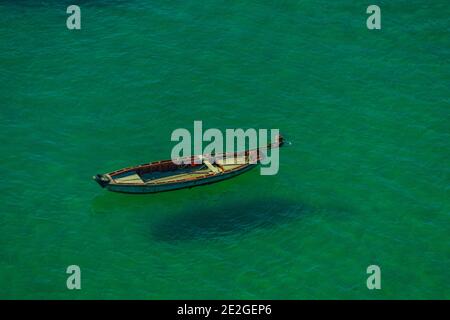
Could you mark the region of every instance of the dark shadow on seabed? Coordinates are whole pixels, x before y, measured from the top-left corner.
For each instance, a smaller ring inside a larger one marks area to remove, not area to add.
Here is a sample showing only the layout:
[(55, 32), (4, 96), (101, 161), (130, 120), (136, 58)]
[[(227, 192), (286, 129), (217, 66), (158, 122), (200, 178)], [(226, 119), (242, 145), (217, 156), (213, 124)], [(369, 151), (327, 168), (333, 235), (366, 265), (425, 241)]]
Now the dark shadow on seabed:
[(313, 210), (303, 205), (289, 200), (279, 199), (267, 199), (265, 200), (255, 200), (241, 201), (228, 204), (215, 205), (210, 207), (204, 206), (193, 207), (182, 211), (175, 216), (171, 216), (156, 223), (151, 228), (151, 234), (155, 240), (173, 242), (171, 241), (202, 240), (210, 240), (233, 235), (246, 233), (253, 230), (264, 228), (269, 228), (298, 218), (303, 215), (314, 212)]
[[(101, 194), (93, 198), (91, 214), (102, 214), (113, 215), (126, 213), (127, 214), (134, 213), (140, 216), (149, 214), (150, 234), (153, 240), (168, 242), (206, 240), (211, 240), (245, 233), (259, 229), (266, 229), (292, 221), (301, 217), (314, 214), (316, 210), (298, 201), (281, 198), (260, 198), (244, 199), (239, 195), (225, 192), (211, 193), (209, 200), (201, 199), (192, 194), (192, 190), (187, 189), (179, 191), (179, 197), (191, 199), (181, 207), (174, 202), (173, 196), (169, 193), (163, 193), (155, 195), (127, 195), (112, 193)], [(170, 212), (160, 214), (162, 208), (166, 209)]]
[[(189, 194), (192, 190), (186, 189), (178, 196), (183, 197), (189, 196), (190, 200), (181, 208), (175, 203), (170, 193), (162, 193), (157, 196), (125, 196), (121, 194), (108, 193), (97, 196), (93, 199), (92, 208), (92, 214), (122, 214), (125, 208), (126, 214), (137, 213), (141, 216), (149, 214), (156, 219), (150, 219), (149, 223), (150, 235), (153, 240), (174, 243), (178, 241), (192, 241), (213, 240), (235, 235), (243, 234), (260, 229), (269, 229), (304, 218), (311, 218), (317, 214), (334, 219), (341, 219), (355, 212), (344, 205), (335, 203), (322, 207), (309, 206), (300, 200), (273, 197), (269, 198), (255, 198), (244, 200), (240, 196), (224, 193), (211, 194), (215, 199), (203, 201)], [(158, 214), (154, 216), (163, 207), (168, 209), (170, 213)], [(222, 195), (218, 200), (216, 195)], [(227, 198), (226, 202), (220, 199)]]

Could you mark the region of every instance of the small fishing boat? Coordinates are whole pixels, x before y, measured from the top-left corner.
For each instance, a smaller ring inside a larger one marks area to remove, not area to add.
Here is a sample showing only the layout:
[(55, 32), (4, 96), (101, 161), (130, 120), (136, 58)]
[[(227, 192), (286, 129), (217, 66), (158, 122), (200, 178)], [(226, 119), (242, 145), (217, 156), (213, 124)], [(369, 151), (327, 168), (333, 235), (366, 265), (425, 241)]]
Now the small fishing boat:
[(241, 152), (230, 153), (226, 153), (218, 155), (200, 155), (187, 158), (178, 165), (171, 160), (164, 160), (121, 169), (104, 174), (97, 174), (93, 178), (101, 187), (116, 192), (141, 194), (146, 193), (154, 193), (198, 186), (217, 182), (234, 177), (250, 170), (257, 166), (263, 158), (265, 149), (281, 147), (284, 142), (283, 137), (279, 135), (274, 143), (269, 144), (265, 147)]

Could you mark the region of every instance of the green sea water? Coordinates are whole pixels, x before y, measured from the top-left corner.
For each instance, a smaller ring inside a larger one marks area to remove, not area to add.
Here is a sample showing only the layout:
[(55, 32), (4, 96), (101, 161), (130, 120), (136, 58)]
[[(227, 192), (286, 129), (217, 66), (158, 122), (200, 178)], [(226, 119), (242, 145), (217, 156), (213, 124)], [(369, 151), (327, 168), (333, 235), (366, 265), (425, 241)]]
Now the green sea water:
[[(450, 23), (447, 1), (290, 1), (75, 1), (81, 8), (81, 30), (66, 29), (66, 8), (72, 1), (0, 1), (0, 161), (0, 299), (204, 299), (240, 298), (251, 299), (450, 299), (450, 98)], [(187, 190), (140, 196), (111, 193), (98, 187), (90, 176), (132, 165), (170, 158), (172, 131), (177, 128), (192, 128), (194, 120), (202, 120), (205, 128), (278, 128), (293, 144), (280, 150), (280, 172), (274, 176), (260, 176), (258, 169), (217, 184)], [(366, 8), (373, 3), (381, 7), (382, 30), (368, 30)], [(82, 290), (66, 289), (66, 268), (70, 265), (80, 265)], [(382, 290), (367, 290), (367, 266), (380, 265)]]

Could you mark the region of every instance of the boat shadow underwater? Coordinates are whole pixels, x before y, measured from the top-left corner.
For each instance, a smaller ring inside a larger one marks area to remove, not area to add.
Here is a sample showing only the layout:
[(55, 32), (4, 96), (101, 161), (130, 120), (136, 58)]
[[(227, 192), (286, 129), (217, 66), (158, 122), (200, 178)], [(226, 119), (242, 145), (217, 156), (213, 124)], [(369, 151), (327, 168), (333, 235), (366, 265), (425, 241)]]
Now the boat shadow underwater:
[[(228, 201), (219, 200), (218, 194), (214, 194), (211, 200), (206, 201), (202, 200), (195, 195), (190, 195), (190, 201), (185, 202), (181, 208), (173, 199), (169, 193), (161, 193), (158, 198), (137, 196), (130, 197), (119, 194), (109, 193), (95, 197), (92, 206), (92, 213), (104, 215), (127, 214), (132, 212), (143, 222), (142, 227), (149, 231), (145, 231), (153, 241), (173, 243), (181, 241), (195, 241), (218, 240), (224, 238), (242, 235), (260, 230), (265, 230), (269, 232), (273, 229), (303, 219), (310, 219), (317, 215), (327, 219), (343, 219), (356, 213), (347, 204), (330, 203), (322, 207), (311, 206), (300, 200), (280, 197), (242, 199), (239, 195), (228, 195)], [(180, 191), (189, 195), (190, 190)], [(153, 208), (149, 212), (149, 207)], [(160, 210), (164, 211), (156, 214)]]
[(300, 203), (284, 199), (270, 199), (260, 200), (251, 200), (241, 201), (225, 204), (218, 204), (211, 206), (200, 205), (189, 209), (182, 210), (176, 215), (161, 219), (151, 226), (151, 235), (154, 240), (170, 242), (196, 240), (211, 240), (236, 235), (243, 234), (260, 229), (265, 229), (293, 221), (309, 213), (313, 213), (314, 210)]

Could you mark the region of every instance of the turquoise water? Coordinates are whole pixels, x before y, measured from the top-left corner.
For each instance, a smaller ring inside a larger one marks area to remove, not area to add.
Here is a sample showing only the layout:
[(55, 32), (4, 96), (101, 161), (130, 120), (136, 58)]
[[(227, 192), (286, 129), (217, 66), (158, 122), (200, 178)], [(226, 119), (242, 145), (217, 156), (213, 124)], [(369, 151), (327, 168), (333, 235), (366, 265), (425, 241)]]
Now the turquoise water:
[[(82, 30), (70, 31), (66, 29), (66, 8), (72, 1), (4, 1), (0, 3), (0, 125), (1, 145), (0, 298), (109, 299), (241, 298), (256, 299), (395, 299), (449, 298), (450, 226), (449, 168), (450, 152), (449, 66), (450, 53), (448, 1), (377, 1), (382, 11), (382, 30), (368, 31), (366, 24), (368, 2), (342, 1), (256, 1), (236, 2), (100, 1), (78, 1), (82, 15)], [(194, 120), (202, 120), (205, 128), (279, 128), (293, 144), (281, 150), (280, 172), (274, 176), (261, 176), (257, 170), (218, 184), (168, 193), (140, 196), (109, 193), (90, 180), (92, 175), (140, 163), (170, 158), (170, 133), (177, 128), (192, 128)], [(82, 290), (69, 292), (66, 287), (66, 267), (76, 263), (82, 270)], [(382, 290), (369, 291), (366, 286), (366, 267), (372, 264), (381, 266)]]

